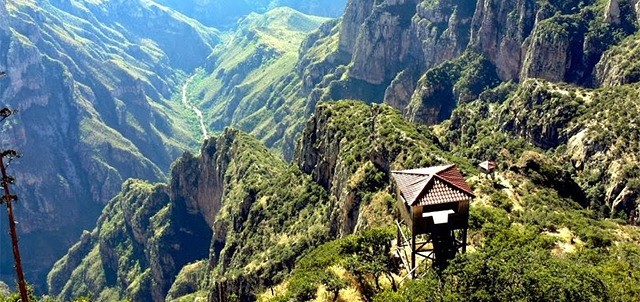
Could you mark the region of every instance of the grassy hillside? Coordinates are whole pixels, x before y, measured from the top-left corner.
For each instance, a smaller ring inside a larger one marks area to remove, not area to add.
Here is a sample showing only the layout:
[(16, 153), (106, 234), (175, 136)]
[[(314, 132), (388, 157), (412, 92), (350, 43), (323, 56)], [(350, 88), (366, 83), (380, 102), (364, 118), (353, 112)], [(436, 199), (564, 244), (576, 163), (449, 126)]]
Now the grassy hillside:
[(248, 16), (239, 23), (238, 29), (226, 42), (215, 49), (206, 66), (197, 72), (189, 92), (192, 97), (205, 114), (205, 119), (209, 124), (209, 128), (215, 132), (219, 132), (229, 125), (236, 127), (252, 134), (274, 147), (282, 143), (284, 136), (291, 138), (298, 133), (289, 128), (294, 124), (299, 127), (304, 117), (304, 97), (298, 94), (300, 87), (300, 80), (294, 69), (299, 57), (298, 49), (305, 37), (327, 20), (323, 18), (308, 16), (288, 8), (277, 8), (262, 15), (252, 14)]

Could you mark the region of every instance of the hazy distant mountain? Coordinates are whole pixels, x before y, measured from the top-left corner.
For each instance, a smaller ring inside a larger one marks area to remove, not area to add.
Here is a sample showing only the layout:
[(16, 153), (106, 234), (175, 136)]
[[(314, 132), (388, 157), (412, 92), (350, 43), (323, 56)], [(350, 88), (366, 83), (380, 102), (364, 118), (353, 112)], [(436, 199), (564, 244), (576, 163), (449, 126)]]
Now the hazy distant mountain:
[(206, 25), (223, 28), (227, 28), (232, 27), (239, 18), (253, 12), (261, 13), (273, 8), (283, 6), (288, 6), (306, 14), (329, 17), (337, 17), (341, 16), (345, 8), (346, 0), (155, 0), (156, 2), (173, 8), (181, 12), (186, 15), (196, 19)]

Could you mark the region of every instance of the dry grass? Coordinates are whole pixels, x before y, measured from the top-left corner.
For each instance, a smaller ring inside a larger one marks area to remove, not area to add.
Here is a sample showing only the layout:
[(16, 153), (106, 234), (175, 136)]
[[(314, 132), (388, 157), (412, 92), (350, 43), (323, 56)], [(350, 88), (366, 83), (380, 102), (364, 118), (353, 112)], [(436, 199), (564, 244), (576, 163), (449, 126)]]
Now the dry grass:
[(263, 302), (269, 301), (271, 299), (286, 294), (288, 286), (288, 281), (286, 281), (276, 286), (266, 290), (266, 291), (261, 294), (258, 295), (257, 298), (258, 301)]
[(584, 246), (584, 242), (583, 242), (568, 228), (564, 227), (559, 229), (554, 232), (544, 232), (544, 234), (557, 238), (558, 240), (555, 247), (550, 251), (555, 255), (559, 256), (575, 252), (579, 247)]

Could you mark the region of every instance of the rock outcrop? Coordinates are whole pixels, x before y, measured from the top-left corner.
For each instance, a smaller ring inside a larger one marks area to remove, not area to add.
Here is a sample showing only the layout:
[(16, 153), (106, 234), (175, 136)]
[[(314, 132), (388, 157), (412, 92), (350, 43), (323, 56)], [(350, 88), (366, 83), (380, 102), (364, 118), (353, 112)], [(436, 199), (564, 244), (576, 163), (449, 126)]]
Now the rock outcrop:
[(447, 60), (450, 60), (462, 54), (470, 41), (470, 30), (474, 13), (473, 8), (475, 1), (464, 1), (460, 3), (456, 1), (440, 1), (436, 4), (425, 1), (421, 1), (417, 6), (417, 10), (412, 22), (412, 29), (417, 39), (416, 47), (423, 56), (423, 60), (417, 62), (422, 62), (420, 69), (425, 70), (437, 65)]
[(406, 69), (397, 74), (397, 75), (387, 88), (385, 92), (384, 99), (384, 103), (390, 105), (391, 107), (400, 109), (405, 108), (409, 105), (412, 95), (416, 89), (416, 84), (413, 79), (413, 75), (411, 69)]
[(635, 83), (640, 81), (640, 49), (635, 46), (640, 40), (637, 34), (626, 39), (603, 54), (602, 58), (595, 68), (595, 81), (598, 86), (618, 86), (631, 83)]
[(415, 14), (416, 0), (402, 0), (400, 1), (387, 1), (380, 5), (375, 6), (368, 18), (369, 22), (365, 22), (360, 26), (353, 54), (352, 66), (349, 71), (349, 76), (355, 79), (362, 80), (374, 85), (387, 84), (393, 79), (398, 71), (409, 62), (415, 61), (415, 54), (411, 46), (416, 41), (410, 29), (411, 25), (411, 17)]
[(635, 13), (636, 20), (640, 21), (640, 1), (636, 0), (608, 0), (605, 10), (604, 14), (604, 18), (605, 22), (616, 24), (620, 24), (626, 16), (624, 15), (632, 12)]
[(501, 79), (506, 81), (519, 79), (523, 62), (527, 51), (523, 46), (524, 41), (531, 33), (540, 16), (536, 16), (538, 7), (535, 1), (520, 0), (514, 1), (490, 0), (478, 0), (471, 29), (470, 47), (484, 54), (494, 63)]
[(373, 0), (366, 0), (362, 1), (348, 1), (342, 20), (339, 38), (339, 49), (352, 55), (354, 52), (355, 42), (357, 41), (360, 29), (361, 26), (372, 13), (373, 6), (375, 1)]
[(556, 25), (551, 22), (547, 21), (536, 27), (528, 44), (528, 51), (524, 59), (520, 78), (540, 78), (555, 82), (559, 82), (565, 80), (565, 75), (570, 66), (569, 57), (570, 59), (570, 38), (571, 33), (562, 28), (556, 29), (548, 29)]

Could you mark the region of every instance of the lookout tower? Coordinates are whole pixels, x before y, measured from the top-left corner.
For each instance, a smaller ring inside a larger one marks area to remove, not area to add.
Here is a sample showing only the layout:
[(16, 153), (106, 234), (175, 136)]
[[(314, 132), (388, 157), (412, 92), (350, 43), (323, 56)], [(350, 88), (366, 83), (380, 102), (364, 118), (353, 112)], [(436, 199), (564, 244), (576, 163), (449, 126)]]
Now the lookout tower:
[[(398, 231), (398, 252), (408, 268), (411, 276), (415, 278), (416, 260), (416, 255), (433, 260), (433, 265), (442, 267), (459, 252), (466, 253), (466, 248), (469, 214), (469, 203), (475, 196), (459, 170), (455, 165), (448, 165), (400, 171), (392, 171), (392, 176), (395, 182), (397, 201), (396, 206), (399, 212)], [(401, 227), (403, 223), (407, 226), (410, 232), (410, 241), (404, 234)], [(411, 251), (410, 264), (404, 252), (408, 245)], [(417, 243), (417, 237), (422, 237), (421, 241)]]

